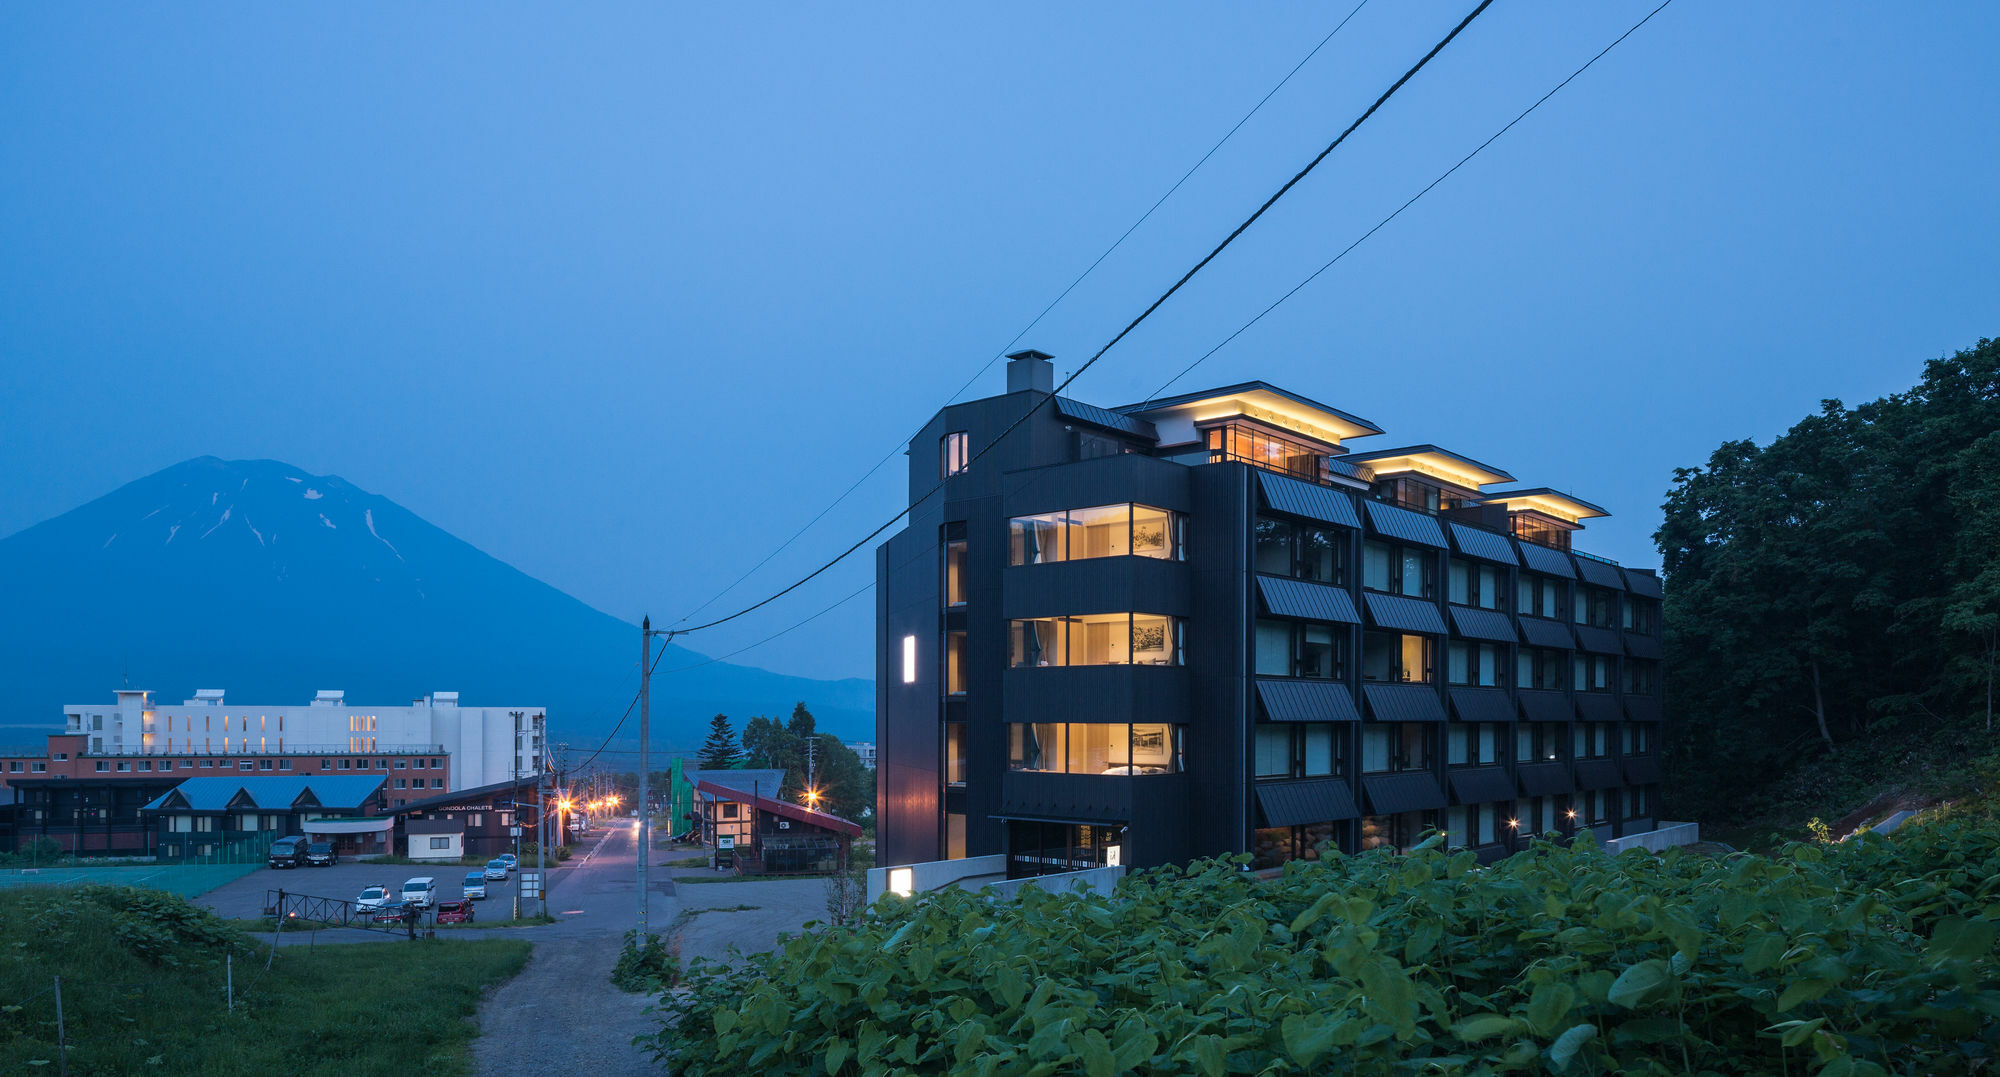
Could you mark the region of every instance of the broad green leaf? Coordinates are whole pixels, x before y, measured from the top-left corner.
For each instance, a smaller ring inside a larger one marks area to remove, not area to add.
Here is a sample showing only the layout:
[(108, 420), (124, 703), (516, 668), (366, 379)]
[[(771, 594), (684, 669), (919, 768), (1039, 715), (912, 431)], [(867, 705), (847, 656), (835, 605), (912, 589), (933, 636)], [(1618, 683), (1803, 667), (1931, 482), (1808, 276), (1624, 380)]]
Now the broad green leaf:
[(824, 1071), (827, 1077), (837, 1077), (841, 1069), (853, 1055), (853, 1047), (844, 1040), (836, 1038), (827, 1048), (824, 1057)]
[(1299, 1065), (1310, 1069), (1316, 1059), (1334, 1045), (1334, 1035), (1340, 1024), (1340, 1020), (1323, 1014), (1303, 1015), (1293, 1014), (1285, 1017), (1281, 1023), (1281, 1035), (1286, 1051)]
[(1512, 1033), (1518, 1029), (1520, 1023), (1518, 1019), (1498, 1014), (1482, 1014), (1460, 1021), (1451, 1028), (1453, 1032), (1461, 1041), (1476, 1042)]
[(1526, 1011), (1527, 1020), (1534, 1030), (1543, 1035), (1551, 1035), (1559, 1028), (1573, 1006), (1575, 999), (1575, 990), (1565, 983), (1549, 982), (1539, 985), (1531, 995)]
[(1590, 1024), (1578, 1024), (1571, 1027), (1555, 1040), (1549, 1050), (1550, 1063), (1559, 1071), (1564, 1070), (1571, 1064), (1584, 1045), (1598, 1034), (1596, 1027)]
[(1343, 899), (1338, 892), (1330, 891), (1323, 894), (1310, 906), (1292, 920), (1289, 929), (1295, 935), (1314, 923), (1337, 903)]
[(1803, 979), (1790, 984), (1779, 997), (1775, 1008), (1777, 1012), (1785, 1012), (1803, 1003), (1815, 1000), (1825, 995), (1834, 985), (1826, 980), (1816, 979)]
[(1630, 1009), (1635, 1009), (1664, 994), (1672, 982), (1666, 964), (1657, 960), (1648, 960), (1627, 968), (1611, 985), (1607, 997), (1611, 1003)]

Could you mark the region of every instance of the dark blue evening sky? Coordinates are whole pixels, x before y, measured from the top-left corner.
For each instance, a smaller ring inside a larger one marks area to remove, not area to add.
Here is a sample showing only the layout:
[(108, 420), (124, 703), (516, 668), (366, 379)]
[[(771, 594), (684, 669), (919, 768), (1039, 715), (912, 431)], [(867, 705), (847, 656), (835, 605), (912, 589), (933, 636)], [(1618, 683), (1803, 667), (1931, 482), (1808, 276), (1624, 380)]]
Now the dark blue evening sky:
[[(499, 557), (618, 616), (674, 620), (747, 568), (905, 438), (1291, 68), (1353, 5), (454, 6), (8, 5), (0, 21), (0, 533), (11, 533), (191, 455), (276, 458), (380, 492)], [(1327, 275), (1175, 386), (1184, 390), (1260, 377), (1369, 418), (1389, 431), (1378, 446), (1432, 441), (1612, 508), (1578, 546), (1637, 565), (1658, 564), (1650, 540), (1671, 475), (1729, 437), (1770, 438), (1829, 396), (1858, 401), (1910, 386), (1924, 361), (2000, 331), (1995, 161), (2000, 161), (2000, 6), (1679, 2)], [(1502, 1), (1193, 284), (1074, 386), (1073, 394), (1107, 406), (1139, 400), (1358, 235), (1650, 9), (1651, 3)], [(1305, 161), (1472, 4), (1373, 1), (1140, 231), (1025, 339), (1071, 370)], [(871, 601), (866, 596), (738, 660), (814, 676), (871, 674)], [(738, 593), (756, 598), (901, 507), (900, 455)], [(865, 555), (770, 609), (687, 644), (717, 654), (757, 640), (863, 586), (873, 569)], [(997, 366), (973, 390), (1000, 391)]]

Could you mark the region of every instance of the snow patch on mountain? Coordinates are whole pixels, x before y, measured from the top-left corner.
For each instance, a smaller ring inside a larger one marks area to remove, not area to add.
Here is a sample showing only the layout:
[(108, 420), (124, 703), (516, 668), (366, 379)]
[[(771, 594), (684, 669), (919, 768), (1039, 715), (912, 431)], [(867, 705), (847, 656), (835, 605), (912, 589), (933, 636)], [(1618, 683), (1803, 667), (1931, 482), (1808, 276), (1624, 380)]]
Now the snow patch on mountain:
[(114, 542), (117, 537), (117, 533), (113, 533), (110, 537), (106, 539), (100, 549), (107, 548)]
[(326, 515), (322, 513), (319, 518), (323, 525), (330, 529), (337, 529), (337, 527)]
[(226, 523), (230, 518), (234, 507), (226, 507), (218, 521), (199, 537), (204, 539)]
[(166, 542), (170, 544), (180, 528), (179, 524), (170, 525), (170, 530)]
[(380, 536), (375, 527), (372, 514), (372, 508), (364, 510), (364, 520), (371, 535), (391, 550), (398, 560), (407, 563), (395, 546)]
[(308, 500), (316, 500), (321, 499), (324, 495), (315, 489), (308, 487), (303, 496)]

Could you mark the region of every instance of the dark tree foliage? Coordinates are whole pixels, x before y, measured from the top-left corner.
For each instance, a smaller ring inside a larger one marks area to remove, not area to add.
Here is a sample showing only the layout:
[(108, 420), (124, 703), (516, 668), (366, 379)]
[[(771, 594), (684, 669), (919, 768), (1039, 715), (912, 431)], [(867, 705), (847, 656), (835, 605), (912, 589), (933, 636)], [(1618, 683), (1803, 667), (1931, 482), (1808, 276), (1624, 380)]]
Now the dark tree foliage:
[(709, 734), (699, 753), (699, 766), (706, 770), (719, 770), (733, 767), (741, 755), (736, 736), (729, 718), (722, 714), (717, 714), (712, 718)]
[[(799, 702), (786, 722), (758, 715), (747, 721), (743, 736), (745, 758), (749, 767), (785, 770), (786, 776), (781, 794), (785, 799), (804, 803), (809, 785), (821, 794), (819, 809), (854, 820), (874, 804), (874, 775), (862, 766), (858, 755), (832, 735), (817, 734), (815, 718), (803, 702)], [(816, 747), (808, 748), (808, 741), (816, 741)]]
[(1757, 786), (1808, 752), (1838, 753), (1845, 740), (1892, 724), (1916, 737), (1942, 723), (1991, 719), (1996, 653), (2000, 653), (2000, 341), (1982, 340), (1975, 348), (1930, 362), (1916, 388), (1850, 409), (1835, 399), (1763, 448), (1747, 440), (1724, 443), (1702, 468), (1677, 469), (1657, 539), (1668, 580), (1665, 620), (1669, 717), (1669, 810), (1698, 817), (1729, 816), (1737, 792)]

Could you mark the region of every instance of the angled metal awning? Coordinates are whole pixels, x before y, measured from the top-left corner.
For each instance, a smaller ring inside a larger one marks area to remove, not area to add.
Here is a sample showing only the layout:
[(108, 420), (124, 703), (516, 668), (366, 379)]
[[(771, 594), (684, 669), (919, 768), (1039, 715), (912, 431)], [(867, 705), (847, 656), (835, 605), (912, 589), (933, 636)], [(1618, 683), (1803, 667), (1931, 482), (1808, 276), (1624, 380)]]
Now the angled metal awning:
[(1575, 638), (1569, 625), (1565, 622), (1535, 617), (1519, 617), (1518, 622), (1523, 642), (1534, 646), (1570, 650), (1576, 649)]
[(1634, 722), (1659, 722), (1663, 718), (1661, 701), (1657, 697), (1647, 696), (1627, 696), (1624, 701), (1627, 717)]
[(1622, 721), (1623, 713), (1617, 698), (1609, 692), (1577, 692), (1575, 696), (1577, 716), (1579, 720), (1596, 723), (1608, 723)]
[(1576, 574), (1569, 556), (1561, 551), (1517, 538), (1514, 543), (1521, 556), (1523, 566), (1537, 572), (1566, 579), (1574, 579)]
[(1417, 684), (1365, 684), (1362, 689), (1367, 705), (1368, 717), (1376, 721), (1397, 722), (1441, 722), (1447, 719), (1443, 705), (1434, 687)]
[(1409, 773), (1363, 776), (1362, 785), (1370, 815), (1392, 815), (1410, 811), (1439, 809), (1447, 805), (1447, 798), (1434, 777), (1429, 772), (1407, 772)]
[(1465, 555), (1506, 564), (1511, 566), (1521, 564), (1512, 544), (1507, 537), (1494, 532), (1454, 521), (1447, 524), (1450, 535), (1459, 552)]
[(1083, 422), (1154, 442), (1158, 440), (1156, 429), (1152, 423), (1070, 398), (1057, 396), (1055, 402), (1055, 408), (1058, 414), (1064, 418)]
[(1515, 783), (1502, 766), (1483, 766), (1452, 769), (1448, 771), (1448, 780), (1454, 800), (1458, 804), (1465, 805), (1512, 801), (1515, 796)]
[(1658, 636), (1638, 635), (1628, 632), (1624, 636), (1625, 653), (1633, 657), (1657, 660), (1663, 658), (1663, 651), (1661, 642)]
[(1505, 614), (1494, 611), (1453, 605), (1448, 607), (1452, 623), (1458, 636), (1467, 638), (1512, 643), (1519, 639), (1512, 618)]
[(1621, 591), (1626, 589), (1625, 575), (1618, 566), (1584, 556), (1578, 555), (1574, 559), (1583, 581), (1598, 586)]
[(1591, 759), (1578, 761), (1576, 765), (1576, 776), (1579, 789), (1592, 790), (1616, 787), (1621, 784), (1620, 768), (1618, 762), (1612, 759)]
[(1621, 655), (1625, 652), (1618, 630), (1578, 624), (1573, 626), (1579, 649), (1596, 654)]
[(1568, 722), (1573, 720), (1574, 710), (1567, 694), (1559, 691), (1522, 689), (1517, 694), (1519, 708), (1525, 720), (1537, 722)]
[(1301, 580), (1259, 575), (1256, 579), (1259, 596), (1265, 612), (1274, 616), (1353, 624), (1359, 624), (1361, 619), (1351, 595), (1343, 588)]
[(1429, 515), (1371, 499), (1365, 503), (1371, 530), (1381, 536), (1443, 549), (1448, 547), (1438, 521)]
[(1515, 708), (1504, 689), (1493, 688), (1453, 687), (1448, 692), (1451, 711), (1458, 720), (1468, 722), (1497, 723), (1512, 723), (1515, 717)]
[(1343, 491), (1259, 469), (1257, 476), (1266, 506), (1275, 511), (1344, 527), (1359, 529), (1361, 525), (1350, 495)]
[(1378, 627), (1408, 632), (1442, 635), (1447, 631), (1443, 618), (1435, 604), (1425, 600), (1396, 595), (1368, 592), (1363, 595), (1370, 621)]
[(1557, 762), (1519, 765), (1516, 769), (1516, 778), (1521, 795), (1535, 797), (1566, 794), (1574, 790), (1566, 763)]
[(1662, 772), (1658, 756), (1653, 755), (1627, 757), (1621, 762), (1626, 783), (1633, 786), (1655, 784), (1661, 780)]
[(1266, 827), (1285, 827), (1351, 819), (1359, 814), (1353, 793), (1346, 782), (1335, 779), (1258, 784), (1255, 789), (1259, 811)]
[(1627, 586), (1633, 593), (1656, 599), (1663, 598), (1663, 582), (1657, 574), (1626, 568), (1623, 573)]
[(1350, 689), (1345, 683), (1334, 681), (1276, 678), (1260, 678), (1255, 682), (1256, 694), (1267, 720), (1277, 722), (1311, 722), (1358, 721), (1360, 716)]

